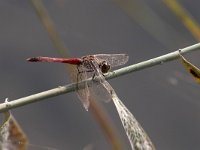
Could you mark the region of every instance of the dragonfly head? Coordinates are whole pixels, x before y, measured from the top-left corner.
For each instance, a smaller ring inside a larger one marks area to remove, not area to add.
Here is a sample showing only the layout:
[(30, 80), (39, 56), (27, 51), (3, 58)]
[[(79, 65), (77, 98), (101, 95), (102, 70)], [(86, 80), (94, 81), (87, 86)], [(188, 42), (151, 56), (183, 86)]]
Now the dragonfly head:
[(109, 64), (107, 63), (109, 62), (103, 61), (99, 64), (99, 68), (101, 69), (102, 73), (107, 73), (110, 69), (111, 68)]

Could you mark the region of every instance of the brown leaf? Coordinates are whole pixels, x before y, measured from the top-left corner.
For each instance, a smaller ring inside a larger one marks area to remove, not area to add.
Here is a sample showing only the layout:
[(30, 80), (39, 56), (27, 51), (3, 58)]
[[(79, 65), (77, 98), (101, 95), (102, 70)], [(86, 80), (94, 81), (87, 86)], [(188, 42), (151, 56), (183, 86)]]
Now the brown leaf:
[(187, 60), (179, 53), (181, 59), (183, 64), (187, 70), (194, 78), (196, 82), (200, 84), (200, 69), (198, 68)]
[(3, 123), (0, 127), (0, 149), (3, 150), (26, 150), (27, 148), (28, 141), (26, 136), (13, 116), (10, 112), (4, 112), (4, 119)]

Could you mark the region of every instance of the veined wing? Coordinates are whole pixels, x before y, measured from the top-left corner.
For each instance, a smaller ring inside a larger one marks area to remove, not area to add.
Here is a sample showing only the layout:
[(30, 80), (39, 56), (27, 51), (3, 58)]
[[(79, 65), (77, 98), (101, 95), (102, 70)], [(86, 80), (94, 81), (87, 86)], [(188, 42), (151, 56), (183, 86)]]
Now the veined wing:
[(100, 101), (107, 102), (111, 101), (112, 97), (111, 93), (112, 91), (111, 89), (110, 91), (110, 86), (108, 82), (106, 81), (101, 82), (93, 80), (93, 84), (91, 84), (91, 86), (89, 88), (90, 96), (96, 100)]
[(111, 94), (113, 89), (112, 88), (110, 84), (106, 81), (104, 76), (103, 76), (100, 68), (99, 67), (98, 63), (95, 61), (91, 61), (92, 65), (90, 66), (92, 66), (95, 73), (95, 74), (92, 85), (91, 86), (90, 88), (89, 86), (89, 91), (91, 96), (95, 97), (95, 99), (100, 100), (105, 102), (109, 102), (112, 98), (112, 95)]
[(89, 78), (88, 77), (86, 70), (87, 70), (84, 66), (80, 65), (82, 66), (78, 66), (78, 70), (79, 72), (77, 74), (77, 91), (76, 89), (77, 94), (83, 105), (86, 110), (88, 110), (90, 102), (89, 104), (89, 97), (90, 93), (89, 92), (89, 88), (87, 82), (84, 82), (84, 84), (80, 84), (78, 83)]
[(112, 67), (119, 66), (124, 64), (128, 61), (129, 57), (127, 54), (97, 54), (93, 56), (95, 57), (99, 60), (101, 61), (104, 60)]

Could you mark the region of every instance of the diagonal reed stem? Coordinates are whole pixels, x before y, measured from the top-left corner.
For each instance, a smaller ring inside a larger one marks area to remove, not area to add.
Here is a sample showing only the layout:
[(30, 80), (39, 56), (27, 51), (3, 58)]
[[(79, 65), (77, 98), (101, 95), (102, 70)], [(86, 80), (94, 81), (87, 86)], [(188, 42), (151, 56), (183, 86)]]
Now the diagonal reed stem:
[[(76, 83), (72, 83), (64, 86), (60, 86), (56, 88), (39, 93), (35, 94), (25, 97), (14, 100), (0, 104), (0, 112), (3, 112), (8, 110), (26, 105), (32, 103), (43, 100), (48, 98), (57, 96), (63, 94), (71, 92), (76, 90)], [(110, 79), (118, 77), (132, 72), (137, 71), (154, 66), (159, 64), (163, 64), (165, 62), (174, 60), (180, 57), (179, 54), (180, 49), (176, 51), (172, 52), (155, 58), (135, 64), (116, 70), (112, 72), (107, 73), (105, 76), (106, 79)], [(190, 52), (200, 49), (200, 43), (187, 47), (182, 49), (181, 50), (181, 54), (189, 53)], [(92, 79), (88, 79), (88, 80), (80, 82), (80, 84), (84, 84), (84, 82), (92, 82)]]

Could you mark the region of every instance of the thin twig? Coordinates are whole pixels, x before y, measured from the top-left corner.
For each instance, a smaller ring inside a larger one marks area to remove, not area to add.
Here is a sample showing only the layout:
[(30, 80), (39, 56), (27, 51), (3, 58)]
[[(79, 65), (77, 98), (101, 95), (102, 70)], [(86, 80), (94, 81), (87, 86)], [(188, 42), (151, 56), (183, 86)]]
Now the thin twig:
[(106, 75), (106, 79), (110, 79), (115, 78), (119, 76), (120, 76), (133, 72), (141, 70), (146, 68), (153, 67), (153, 66), (163, 64), (165, 62), (171, 61), (176, 59), (180, 57), (179, 52), (180, 50), (182, 55), (190, 52), (195, 51), (199, 49), (200, 51), (200, 43), (198, 43), (191, 46), (185, 47), (187, 48), (180, 49), (170, 53), (145, 61), (135, 64), (119, 69), (112, 72), (110, 72)]
[[(57, 96), (63, 94), (71, 92), (76, 90), (76, 83), (71, 83), (73, 84), (70, 84), (63, 86), (39, 93), (29, 96), (18, 99), (0, 104), (0, 112), (6, 111), (14, 108), (22, 106), (28, 104), (43, 100), (44, 99)], [(116, 77), (127, 74), (132, 72), (137, 71), (150, 67), (160, 64), (163, 64), (164, 62), (171, 61), (180, 57), (179, 54), (180, 48), (179, 50), (155, 58), (145, 61), (116, 70), (105, 75), (105, 78), (108, 79), (116, 78)], [(200, 43), (181, 49), (181, 54), (183, 54), (194, 51), (200, 49)], [(88, 79), (88, 80), (80, 82), (80, 84), (84, 84), (84, 82), (92, 83), (92, 79)]]

